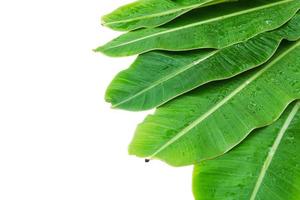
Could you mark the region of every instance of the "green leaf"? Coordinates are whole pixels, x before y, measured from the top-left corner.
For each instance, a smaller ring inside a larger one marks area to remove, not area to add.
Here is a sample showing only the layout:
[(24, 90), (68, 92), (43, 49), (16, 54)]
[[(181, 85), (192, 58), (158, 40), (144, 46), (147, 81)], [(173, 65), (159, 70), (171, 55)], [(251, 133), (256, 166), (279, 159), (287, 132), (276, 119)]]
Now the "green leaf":
[(95, 52), (102, 52), (110, 56), (127, 56), (146, 52), (152, 50), (158, 49), (175, 51), (196, 49), (203, 48), (223, 48), (250, 38), (260, 33), (278, 28), (291, 19), (300, 8), (300, 0), (252, 0), (250, 1), (243, 1), (236, 3), (230, 3), (198, 9), (187, 14), (161, 27), (138, 30), (124, 34), (103, 46), (96, 49)]
[(300, 133), (300, 102), (289, 107), (279, 120), (270, 126), (253, 132), (245, 141), (228, 153), (214, 160), (205, 161), (195, 167), (193, 185), (193, 189), (196, 200), (210, 200), (214, 199), (223, 200), (227, 200), (231, 199), (236, 200), (299, 200), (300, 196)]
[(135, 111), (150, 109), (161, 105), (177, 96), (178, 96), (199, 86), (211, 81), (229, 78), (247, 70), (254, 68), (266, 62), (274, 54), (282, 39), (294, 40), (298, 40), (300, 36), (300, 13), (297, 13), (286, 25), (274, 31), (263, 33), (247, 41), (219, 50), (199, 50), (184, 52), (170, 52), (154, 51), (140, 55), (129, 69), (121, 72), (114, 79), (108, 88), (106, 94), (106, 101), (112, 103), (113, 108), (118, 108)]
[(193, 9), (217, 3), (225, 2), (231, 0), (181, 0), (177, 1), (163, 0), (140, 0), (121, 7), (109, 14), (104, 16), (102, 19), (102, 24), (113, 29), (123, 31), (128, 31), (140, 28), (147, 27), (155, 27), (166, 23), (187, 12)]
[(289, 103), (300, 98), (300, 41), (289, 44), (284, 44), (267, 64), (260, 68), (225, 81), (220, 81), (209, 84), (169, 102), (163, 106), (157, 109), (154, 115), (148, 116), (143, 123), (139, 125), (129, 149), (129, 153), (135, 155), (152, 159), (161, 159), (174, 166), (178, 166), (194, 164), (206, 159), (210, 159), (223, 154), (241, 142), (253, 129), (265, 126), (275, 121), (280, 115)]

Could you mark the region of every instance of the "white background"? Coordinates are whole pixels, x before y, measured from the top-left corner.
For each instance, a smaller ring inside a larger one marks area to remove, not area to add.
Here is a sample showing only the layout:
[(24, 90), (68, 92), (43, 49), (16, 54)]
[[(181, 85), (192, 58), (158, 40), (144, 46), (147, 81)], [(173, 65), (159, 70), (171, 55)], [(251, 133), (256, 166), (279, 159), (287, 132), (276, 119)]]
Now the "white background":
[(136, 124), (142, 121), (146, 113), (133, 113), (115, 110), (111, 110), (109, 105), (103, 101), (105, 89), (115, 74), (129, 65), (135, 58), (111, 58), (98, 54), (93, 53), (92, 49), (108, 41), (119, 34), (100, 26), (100, 16), (129, 1), (127, 0), (0, 0), (0, 200), (132, 200), (192, 200), (191, 183), (191, 176), (192, 168), (172, 168), (158, 161), (153, 161), (147, 164), (141, 159), (127, 156), (127, 146), (132, 137)]

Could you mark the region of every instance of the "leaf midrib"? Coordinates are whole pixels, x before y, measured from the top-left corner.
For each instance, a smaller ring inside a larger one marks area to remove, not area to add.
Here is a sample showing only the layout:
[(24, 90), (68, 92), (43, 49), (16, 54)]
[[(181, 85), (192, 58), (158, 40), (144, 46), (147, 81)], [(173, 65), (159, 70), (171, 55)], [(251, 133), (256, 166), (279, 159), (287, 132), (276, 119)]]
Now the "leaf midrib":
[(300, 106), (300, 101), (298, 101), (294, 107), (283, 125), (278, 134), (275, 141), (270, 150), (261, 170), (254, 188), (252, 193), (251, 194), (250, 200), (255, 200), (256, 197), (259, 191), (261, 185), (274, 157), (274, 156), (276, 153), (284, 135), (292, 122), (295, 116), (299, 110)]
[(192, 122), (191, 124), (180, 131), (176, 136), (172, 138), (157, 150), (150, 156), (149, 157), (150, 159), (155, 157), (158, 153), (162, 151), (188, 133), (191, 130), (203, 121), (210, 116), (225, 104), (231, 99), (245, 88), (251, 83), (255, 80), (279, 61), (300, 45), (300, 41), (295, 44), (295, 45), (291, 47), (271, 62), (261, 70), (259, 71), (247, 80), (232, 92), (221, 101), (214, 106), (205, 113)]
[(115, 108), (137, 97), (142, 94), (159, 85), (171, 79), (184, 72), (197, 65), (201, 62), (209, 58), (218, 52), (220, 50), (216, 50), (206, 56), (191, 63), (187, 65), (185, 66), (187, 67), (182, 68), (177, 71), (175, 71), (167, 76), (164, 77), (156, 81), (151, 85), (145, 88), (137, 93), (133, 95), (128, 98), (127, 98), (116, 104), (112, 105), (113, 108)]
[(121, 20), (111, 22), (107, 22), (103, 21), (103, 25), (109, 25), (121, 23), (125, 23), (140, 20), (150, 18), (157, 17), (174, 13), (178, 12), (182, 10), (184, 10), (196, 8), (207, 3), (213, 2), (213, 0), (209, 0), (211, 1), (208, 1), (192, 5), (188, 6), (183, 6), (179, 8), (175, 9), (171, 9), (167, 11), (158, 13), (151, 14), (149, 15), (141, 16), (133, 18)]
[(152, 34), (153, 35), (148, 35), (144, 37), (138, 38), (137, 39), (122, 43), (118, 45), (108, 47), (107, 50), (110, 49), (117, 48), (126, 45), (144, 40), (150, 38), (161, 35), (181, 30), (208, 23), (233, 17), (240, 15), (242, 15), (248, 13), (253, 12), (267, 8), (275, 6), (282, 4), (288, 3), (293, 1), (295, 0), (285, 0), (287, 1), (282, 1), (262, 6), (249, 9), (241, 11), (218, 17), (207, 20), (194, 23), (179, 27), (167, 30)]

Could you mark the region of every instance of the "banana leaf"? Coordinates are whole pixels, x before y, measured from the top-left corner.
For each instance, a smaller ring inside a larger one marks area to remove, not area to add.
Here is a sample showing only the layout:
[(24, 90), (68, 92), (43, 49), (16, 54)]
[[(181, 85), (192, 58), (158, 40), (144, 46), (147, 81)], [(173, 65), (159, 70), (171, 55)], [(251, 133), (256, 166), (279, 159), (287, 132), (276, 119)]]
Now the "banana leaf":
[(113, 80), (109, 86), (106, 93), (106, 101), (111, 103), (113, 108), (117, 108), (136, 111), (151, 109), (161, 105), (182, 94), (208, 82), (229, 78), (265, 63), (275, 53), (282, 39), (293, 41), (300, 39), (300, 13), (297, 13), (287, 24), (273, 31), (262, 33), (244, 42), (236, 44), (220, 50), (198, 50), (183, 52), (175, 52), (153, 51), (139, 56), (130, 68), (119, 73)]
[(129, 31), (145, 27), (155, 27), (166, 23), (187, 12), (193, 9), (219, 3), (225, 2), (231, 0), (180, 0), (176, 1), (164, 0), (141, 0), (128, 4), (117, 9), (111, 13), (102, 17), (102, 24), (115, 30), (124, 31)]
[(157, 49), (163, 50), (178, 51), (205, 48), (215, 48), (220, 49), (246, 40), (260, 33), (278, 28), (291, 19), (300, 8), (300, 0), (252, 0), (250, 1), (243, 1), (216, 5), (194, 10), (163, 26), (156, 28), (151, 28), (133, 31), (125, 34), (100, 47), (94, 51), (101, 52), (110, 56), (126, 56), (138, 54)]
[(287, 42), (282, 44), (280, 48), (270, 61), (263, 66), (242, 74), (234, 78), (223, 81), (214, 82), (175, 99), (157, 109), (154, 115), (150, 115), (138, 126), (134, 137), (129, 147), (130, 154), (149, 159), (159, 159), (175, 166), (180, 166), (198, 163), (203, 160), (210, 159), (221, 155), (227, 152), (245, 139), (250, 132), (257, 128), (268, 125), (276, 121), (288, 105), (293, 101), (300, 98), (300, 41), (291, 43)]
[(280, 200), (299, 200), (300, 196), (300, 110), (300, 101), (290, 106), (281, 117), (280, 119), (270, 126), (253, 132), (245, 141), (228, 153), (214, 160), (205, 161), (195, 166), (193, 178), (193, 189), (196, 200), (209, 200), (213, 199), (224, 200)]

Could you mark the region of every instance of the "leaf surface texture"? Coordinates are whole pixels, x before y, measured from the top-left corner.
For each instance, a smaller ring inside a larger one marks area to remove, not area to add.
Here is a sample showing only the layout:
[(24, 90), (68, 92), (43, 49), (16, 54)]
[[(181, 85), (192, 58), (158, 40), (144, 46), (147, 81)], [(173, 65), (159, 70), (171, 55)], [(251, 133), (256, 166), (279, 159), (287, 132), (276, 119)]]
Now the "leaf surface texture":
[(247, 200), (267, 200), (271, 199), (282, 200), (298, 200), (300, 196), (300, 134), (300, 110), (299, 112), (300, 102), (292, 104), (279, 119), (273, 124), (265, 128), (255, 131), (244, 141), (230, 152), (216, 159), (203, 162), (195, 167), (193, 177), (193, 189), (196, 200), (209, 200), (213, 199), (224, 200), (232, 199)]
[(102, 24), (113, 29), (123, 31), (129, 31), (145, 27), (155, 27), (164, 24), (189, 11), (196, 8), (226, 1), (227, 0), (180, 0), (176, 1), (164, 0), (140, 0), (121, 7), (109, 14), (104, 16), (102, 19)]
[(260, 33), (278, 28), (291, 19), (300, 8), (300, 0), (253, 0), (249, 1), (243, 1), (216, 5), (192, 11), (161, 27), (144, 29), (134, 31), (124, 34), (108, 43), (94, 50), (102, 52), (110, 56), (126, 56), (138, 54), (157, 49), (163, 50), (178, 51), (205, 48), (215, 48), (220, 49), (246, 40)]
[(179, 166), (192, 164), (221, 155), (228, 151), (245, 139), (250, 132), (256, 128), (268, 125), (275, 121), (285, 109), (289, 103), (300, 97), (300, 41), (292, 43), (284, 43), (278, 51), (268, 63), (261, 67), (231, 79), (210, 83), (176, 99), (157, 109), (154, 115), (150, 115), (138, 127), (135, 135), (129, 149), (129, 153), (141, 157), (161, 159), (174, 166)]
[(244, 42), (236, 44), (220, 50), (199, 50), (184, 52), (173, 52), (153, 51), (139, 56), (129, 69), (121, 72), (116, 76), (108, 88), (106, 94), (106, 101), (111, 102), (114, 108), (118, 108), (135, 111), (151, 109), (161, 105), (170, 100), (199, 86), (211, 81), (229, 78), (265, 63), (276, 51), (282, 39), (286, 39), (292, 41), (298, 40), (300, 36), (300, 13), (298, 13), (289, 22), (282, 27), (273, 31), (262, 33)]

